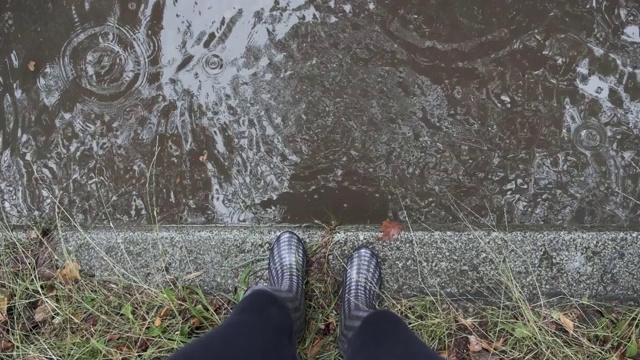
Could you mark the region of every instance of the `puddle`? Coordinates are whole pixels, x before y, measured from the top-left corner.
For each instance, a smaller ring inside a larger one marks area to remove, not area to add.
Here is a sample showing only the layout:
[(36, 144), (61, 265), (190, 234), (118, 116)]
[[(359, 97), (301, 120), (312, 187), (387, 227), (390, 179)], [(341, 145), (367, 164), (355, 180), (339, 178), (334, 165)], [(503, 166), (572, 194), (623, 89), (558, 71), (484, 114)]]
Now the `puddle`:
[(0, 197), (4, 221), (20, 223), (67, 214), (83, 224), (126, 223), (252, 223), (325, 221), (330, 218), (345, 223), (378, 223), (389, 217), (414, 223), (458, 223), (461, 211), (470, 222), (497, 224), (576, 224), (637, 225), (640, 221), (640, 4), (623, 0), (517, 1), (419, 0), (289, 1), (245, 0), (202, 2), (183, 0), (65, 1), (55, 6), (31, 0), (0, 4)]

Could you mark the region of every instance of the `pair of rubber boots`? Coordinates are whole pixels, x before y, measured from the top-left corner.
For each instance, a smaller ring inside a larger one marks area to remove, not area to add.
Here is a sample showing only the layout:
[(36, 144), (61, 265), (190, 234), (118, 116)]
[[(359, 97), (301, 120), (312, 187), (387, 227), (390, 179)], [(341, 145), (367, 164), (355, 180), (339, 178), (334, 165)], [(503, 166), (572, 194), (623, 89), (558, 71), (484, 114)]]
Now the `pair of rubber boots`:
[[(349, 339), (357, 329), (368, 314), (375, 310), (379, 297), (382, 278), (380, 265), (376, 253), (366, 247), (360, 247), (353, 252), (348, 261), (344, 273), (344, 279), (341, 297), (341, 311), (338, 341), (340, 351), (345, 354)], [(304, 287), (307, 258), (303, 243), (298, 235), (289, 230), (280, 234), (276, 239), (270, 251), (268, 272), (269, 278), (269, 286), (260, 286), (252, 288), (247, 294), (256, 291), (270, 291), (283, 301), (290, 308), (293, 319), (297, 338), (301, 338), (304, 332), (305, 320)]]

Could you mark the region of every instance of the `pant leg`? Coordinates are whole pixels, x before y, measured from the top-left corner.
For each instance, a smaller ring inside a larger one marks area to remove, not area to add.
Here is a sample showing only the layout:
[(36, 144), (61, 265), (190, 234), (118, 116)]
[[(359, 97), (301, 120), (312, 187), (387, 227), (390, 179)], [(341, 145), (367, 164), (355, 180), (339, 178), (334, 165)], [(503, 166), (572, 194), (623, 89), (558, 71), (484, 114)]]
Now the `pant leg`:
[(274, 295), (267, 290), (259, 289), (248, 294), (235, 308), (230, 316), (219, 326), (186, 345), (168, 359), (172, 360), (295, 360), (297, 356), (293, 321), (289, 309)]
[(443, 360), (440, 356), (426, 345), (407, 325), (404, 320), (392, 312), (387, 310), (378, 310), (366, 316), (362, 323), (352, 336), (348, 344), (345, 360)]

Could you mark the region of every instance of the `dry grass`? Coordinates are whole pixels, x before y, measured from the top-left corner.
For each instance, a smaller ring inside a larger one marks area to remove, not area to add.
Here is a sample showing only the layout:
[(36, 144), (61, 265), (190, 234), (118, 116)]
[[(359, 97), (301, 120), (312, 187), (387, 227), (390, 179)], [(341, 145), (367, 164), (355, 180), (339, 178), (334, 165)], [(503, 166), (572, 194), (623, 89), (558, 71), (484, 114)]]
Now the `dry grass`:
[[(1, 230), (0, 276), (0, 358), (25, 359), (162, 359), (186, 342), (222, 322), (241, 294), (229, 297), (205, 295), (197, 288), (177, 284), (164, 288), (153, 288), (131, 279), (98, 279), (82, 274), (77, 279), (64, 259), (56, 258), (45, 232), (32, 231), (26, 236), (5, 230)], [(518, 287), (510, 281), (507, 273), (504, 285), (510, 294), (490, 305), (458, 303), (439, 296), (396, 299), (385, 295), (385, 305), (403, 316), (414, 330), (428, 343), (451, 359), (621, 359), (630, 358), (639, 359), (637, 346), (640, 335), (640, 309), (594, 303), (569, 299), (555, 301), (552, 307), (549, 303), (529, 304), (518, 293)], [(300, 348), (301, 359), (340, 359), (336, 345), (340, 279), (328, 267), (328, 258), (331, 251), (331, 228), (327, 228), (327, 236), (309, 251), (310, 265), (307, 290), (308, 306), (308, 327)], [(244, 290), (245, 282), (237, 287)]]

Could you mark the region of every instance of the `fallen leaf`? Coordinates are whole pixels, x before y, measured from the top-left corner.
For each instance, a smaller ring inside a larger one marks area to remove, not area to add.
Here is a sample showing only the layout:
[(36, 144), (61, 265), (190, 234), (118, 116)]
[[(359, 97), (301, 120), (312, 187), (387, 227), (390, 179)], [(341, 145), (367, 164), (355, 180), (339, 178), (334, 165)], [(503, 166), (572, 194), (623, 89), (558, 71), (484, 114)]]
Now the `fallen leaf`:
[(570, 336), (574, 335), (573, 334), (575, 325), (574, 322), (565, 315), (559, 312), (558, 317), (560, 321), (564, 327), (569, 333)]
[(155, 327), (159, 327), (161, 325), (162, 321), (161, 317), (159, 316), (158, 315), (155, 319), (154, 324)]
[(35, 61), (30, 61), (27, 66), (28, 66), (28, 69), (33, 72), (34, 70), (35, 72), (35, 65), (36, 65)]
[(316, 358), (324, 346), (324, 341), (323, 343), (322, 338), (316, 338), (313, 343), (309, 350), (307, 355), (307, 359), (312, 360)]
[(379, 241), (389, 241), (397, 239), (403, 230), (403, 226), (400, 224), (390, 220), (385, 220), (382, 224), (380, 231), (384, 234), (376, 239)]
[(465, 319), (462, 315), (458, 315), (457, 319), (459, 323), (460, 323), (469, 329), (472, 329), (475, 323), (475, 320), (469, 320)]
[(199, 157), (199, 160), (204, 163), (207, 161), (208, 152), (205, 150), (203, 153), (203, 155)]
[(475, 353), (481, 351), (483, 348), (482, 343), (477, 337), (473, 336), (468, 336), (469, 342), (469, 346), (468, 344), (469, 350), (470, 352)]
[(5, 290), (0, 290), (0, 323), (1, 323), (7, 320), (7, 316), (8, 304), (10, 300), (10, 295), (9, 291)]
[(137, 346), (137, 352), (146, 352), (153, 343), (153, 340), (149, 338), (145, 337), (141, 337), (138, 339)]
[(80, 280), (80, 265), (77, 263), (70, 260), (67, 260), (62, 268), (59, 271), (58, 269), (57, 278), (65, 282), (71, 282), (75, 281)]
[(87, 324), (92, 327), (97, 325), (99, 322), (99, 317), (96, 315), (90, 315), (86, 317), (85, 322)]
[(11, 341), (5, 340), (0, 340), (0, 351), (8, 351), (12, 349), (14, 345)]
[(111, 334), (107, 336), (106, 339), (107, 342), (112, 341), (118, 340), (120, 337), (120, 335), (115, 334)]
[(158, 316), (161, 318), (164, 318), (169, 310), (170, 310), (169, 307), (164, 307), (161, 311)]
[(35, 321), (38, 322), (43, 322), (49, 320), (52, 316), (52, 314), (48, 304), (44, 303), (35, 309)]
[(194, 327), (199, 326), (201, 323), (200, 319), (196, 317), (195, 317), (190, 320), (189, 324)]
[(130, 348), (126, 345), (122, 345), (118, 347), (117, 350), (124, 353), (133, 353), (133, 349)]

